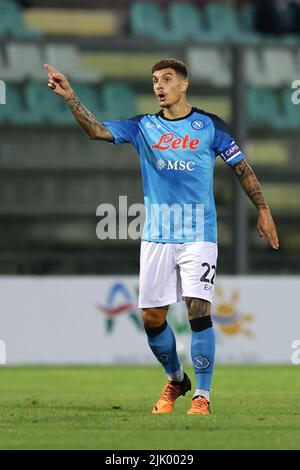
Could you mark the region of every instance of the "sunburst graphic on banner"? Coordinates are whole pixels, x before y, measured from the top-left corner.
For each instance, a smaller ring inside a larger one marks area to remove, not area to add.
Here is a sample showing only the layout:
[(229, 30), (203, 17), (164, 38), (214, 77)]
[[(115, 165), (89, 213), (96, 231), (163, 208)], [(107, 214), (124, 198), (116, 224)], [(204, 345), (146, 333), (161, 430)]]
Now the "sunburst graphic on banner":
[(242, 334), (248, 337), (253, 336), (253, 332), (247, 327), (247, 323), (252, 322), (254, 318), (252, 314), (246, 313), (240, 313), (237, 308), (237, 304), (240, 296), (238, 290), (235, 289), (232, 293), (228, 301), (225, 300), (223, 290), (219, 287), (215, 287), (215, 293), (216, 299), (215, 312), (212, 318), (217, 325), (220, 330), (226, 335), (233, 336), (240, 334)]

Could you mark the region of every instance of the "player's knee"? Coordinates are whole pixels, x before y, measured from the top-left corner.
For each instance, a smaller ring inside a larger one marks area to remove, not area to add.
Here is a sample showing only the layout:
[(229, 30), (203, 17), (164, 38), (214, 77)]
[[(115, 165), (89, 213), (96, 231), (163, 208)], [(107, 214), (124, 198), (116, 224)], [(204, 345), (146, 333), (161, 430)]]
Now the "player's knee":
[(206, 329), (212, 327), (212, 323), (210, 315), (210, 306), (211, 304), (207, 301), (202, 299), (194, 298), (188, 298), (187, 300), (188, 314), (191, 327), (192, 331), (198, 332)]
[(211, 303), (203, 299), (195, 298), (187, 298), (186, 301), (188, 309), (188, 312), (189, 320), (192, 320), (205, 317), (209, 317), (210, 315), (210, 309)]
[(195, 318), (191, 320), (189, 320), (192, 331), (197, 332), (203, 331), (207, 329), (212, 327), (212, 323), (211, 318), (210, 316), (206, 316), (199, 318)]
[(158, 328), (165, 323), (166, 316), (167, 312), (167, 310), (163, 308), (147, 308), (142, 310), (142, 317), (145, 329), (146, 328)]

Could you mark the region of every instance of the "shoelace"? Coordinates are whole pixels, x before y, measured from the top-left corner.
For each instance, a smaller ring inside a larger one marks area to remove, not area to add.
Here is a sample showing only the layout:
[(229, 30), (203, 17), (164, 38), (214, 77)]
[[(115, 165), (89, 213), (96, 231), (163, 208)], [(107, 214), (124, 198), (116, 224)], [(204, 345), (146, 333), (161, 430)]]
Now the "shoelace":
[(200, 410), (206, 410), (208, 404), (205, 398), (203, 397), (198, 397), (193, 400), (193, 408), (196, 408)]
[(173, 401), (178, 398), (178, 397), (180, 393), (180, 386), (175, 386), (169, 383), (163, 388), (162, 393), (160, 399), (160, 400), (167, 401)]

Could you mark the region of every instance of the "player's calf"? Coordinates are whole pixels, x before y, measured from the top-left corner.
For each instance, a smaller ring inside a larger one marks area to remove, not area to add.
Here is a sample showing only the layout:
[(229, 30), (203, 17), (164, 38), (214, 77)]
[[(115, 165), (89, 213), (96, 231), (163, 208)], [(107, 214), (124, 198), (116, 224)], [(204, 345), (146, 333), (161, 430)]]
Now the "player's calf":
[(187, 303), (189, 310), (189, 316), (192, 333), (192, 345), (191, 349), (192, 355), (192, 362), (196, 378), (196, 389), (193, 398), (192, 407), (187, 414), (210, 414), (210, 408), (209, 406), (211, 385), (214, 365), (215, 349), (215, 338), (210, 315), (210, 303), (202, 299), (188, 299)]

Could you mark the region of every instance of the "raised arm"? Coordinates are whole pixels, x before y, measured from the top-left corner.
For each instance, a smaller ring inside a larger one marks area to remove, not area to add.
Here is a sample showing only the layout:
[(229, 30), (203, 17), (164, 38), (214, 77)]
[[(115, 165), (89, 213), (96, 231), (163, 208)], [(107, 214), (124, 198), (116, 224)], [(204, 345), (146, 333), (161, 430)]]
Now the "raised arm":
[(253, 170), (245, 160), (241, 161), (232, 167), (239, 180), (242, 187), (249, 198), (258, 210), (258, 215), (257, 230), (261, 238), (265, 237), (273, 248), (277, 250), (279, 247), (279, 243), (275, 225), (269, 208), (265, 202), (261, 187)]
[(44, 65), (48, 73), (48, 87), (60, 96), (62, 96), (64, 100), (69, 107), (77, 122), (81, 126), (91, 139), (100, 140), (104, 140), (109, 142), (113, 142), (113, 137), (109, 130), (90, 113), (80, 102), (66, 77), (48, 63)]

